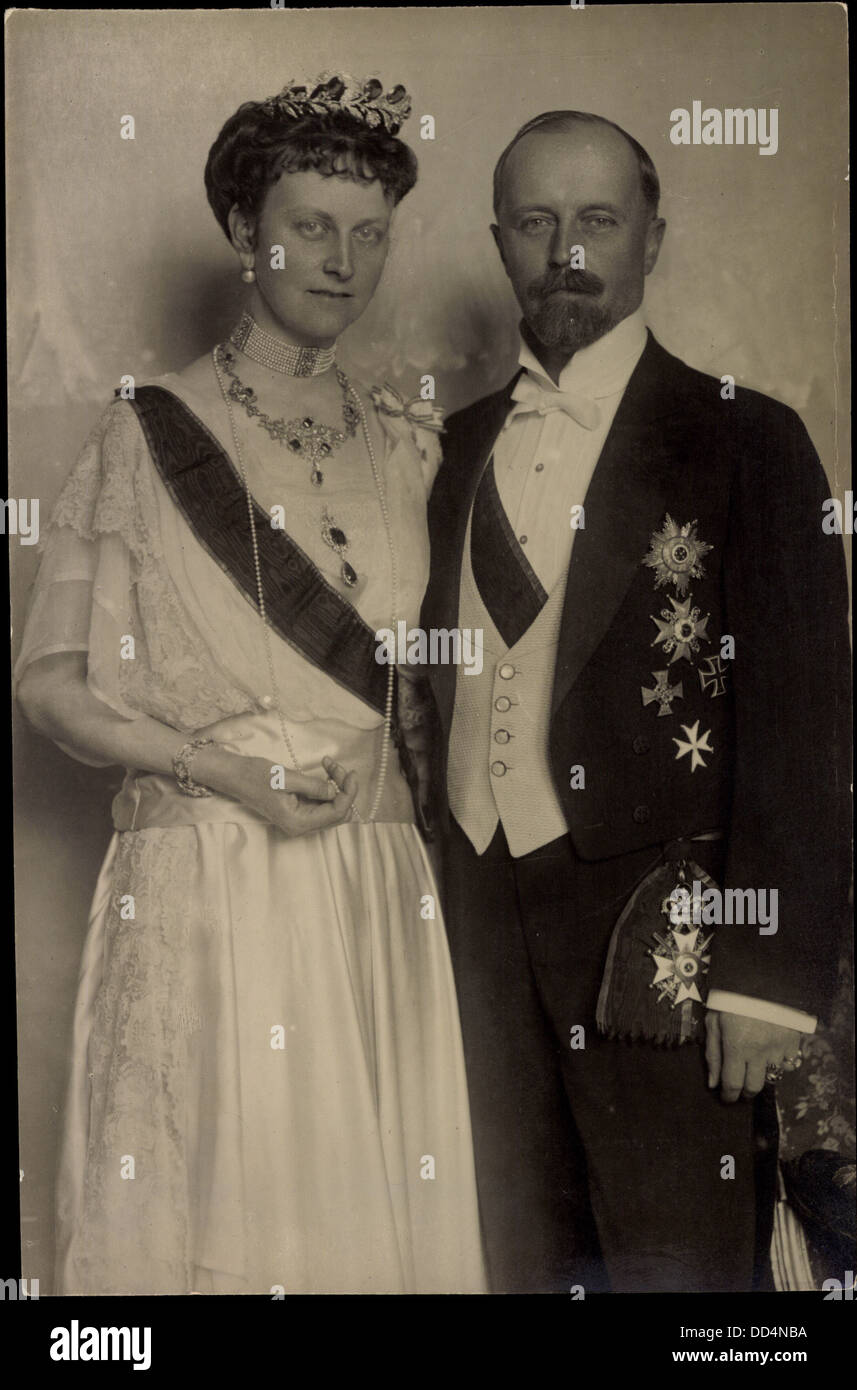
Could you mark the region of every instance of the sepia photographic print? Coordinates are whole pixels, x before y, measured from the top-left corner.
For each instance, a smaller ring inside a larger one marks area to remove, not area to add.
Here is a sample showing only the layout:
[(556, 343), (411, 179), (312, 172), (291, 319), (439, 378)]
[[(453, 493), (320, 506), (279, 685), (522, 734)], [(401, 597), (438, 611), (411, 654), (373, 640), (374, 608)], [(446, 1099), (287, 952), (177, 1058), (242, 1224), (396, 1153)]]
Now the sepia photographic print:
[(44, 1320), (18, 1332), (42, 1365), (110, 1361), (158, 1371), (157, 1321), (186, 1314), (208, 1325), (301, 1295), (485, 1296), (560, 1295), (563, 1332), (591, 1347), (617, 1315), (660, 1325), (650, 1364), (818, 1362), (856, 1288), (851, 896), (851, 701), (847, 11), (837, 3), (6, 11), (9, 475), (4, 511), (11, 584), (15, 946), (20, 1271), (1, 1269), (5, 1303), (45, 1301)]

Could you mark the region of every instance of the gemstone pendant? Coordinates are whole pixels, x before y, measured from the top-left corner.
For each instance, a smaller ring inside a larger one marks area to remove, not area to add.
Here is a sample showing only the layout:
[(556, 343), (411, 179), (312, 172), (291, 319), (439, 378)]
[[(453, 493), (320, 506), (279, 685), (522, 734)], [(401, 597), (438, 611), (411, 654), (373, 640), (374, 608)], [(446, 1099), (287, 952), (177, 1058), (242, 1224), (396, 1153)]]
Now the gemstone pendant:
[(347, 538), (343, 530), (339, 527), (332, 525), (329, 529), (330, 538), (335, 548), (344, 548), (347, 544)]
[(343, 561), (341, 572), (344, 582), (350, 587), (354, 587), (357, 583), (358, 577), (354, 569), (348, 561)]
[(318, 487), (322, 485), (324, 476), (320, 469), (313, 467), (311, 474), (311, 482)]

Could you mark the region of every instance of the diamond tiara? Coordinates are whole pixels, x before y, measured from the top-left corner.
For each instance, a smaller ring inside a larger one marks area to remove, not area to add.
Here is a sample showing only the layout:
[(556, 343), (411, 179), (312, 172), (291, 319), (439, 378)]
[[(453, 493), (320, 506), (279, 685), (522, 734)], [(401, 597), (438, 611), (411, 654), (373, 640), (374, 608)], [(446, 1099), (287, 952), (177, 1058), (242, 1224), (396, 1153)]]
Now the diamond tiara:
[(390, 135), (396, 135), (413, 108), (411, 98), (400, 83), (386, 93), (380, 80), (374, 77), (363, 80), (355, 79), (348, 74), (324, 73), (319, 75), (314, 84), (290, 81), (278, 94), (261, 103), (268, 116), (285, 115), (297, 118), (309, 114), (327, 114), (333, 112), (344, 112), (364, 122), (372, 128), (384, 127)]

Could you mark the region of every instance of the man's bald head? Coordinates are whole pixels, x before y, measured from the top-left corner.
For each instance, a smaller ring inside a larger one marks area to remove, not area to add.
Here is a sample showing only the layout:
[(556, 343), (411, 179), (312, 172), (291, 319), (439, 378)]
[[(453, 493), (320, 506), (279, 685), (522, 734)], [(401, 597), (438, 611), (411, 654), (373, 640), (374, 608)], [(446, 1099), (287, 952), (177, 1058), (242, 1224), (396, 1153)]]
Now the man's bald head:
[(560, 134), (569, 132), (579, 125), (594, 124), (609, 127), (623, 137), (635, 155), (639, 169), (641, 190), (646, 204), (652, 217), (657, 217), (660, 195), (659, 178), (653, 162), (645, 149), (621, 127), (603, 117), (592, 113), (573, 111), (553, 111), (540, 114), (522, 126), (501, 154), (495, 167), (493, 183), (495, 217), (498, 213), (502, 197), (503, 170), (510, 153), (525, 136), (534, 131), (546, 134)]

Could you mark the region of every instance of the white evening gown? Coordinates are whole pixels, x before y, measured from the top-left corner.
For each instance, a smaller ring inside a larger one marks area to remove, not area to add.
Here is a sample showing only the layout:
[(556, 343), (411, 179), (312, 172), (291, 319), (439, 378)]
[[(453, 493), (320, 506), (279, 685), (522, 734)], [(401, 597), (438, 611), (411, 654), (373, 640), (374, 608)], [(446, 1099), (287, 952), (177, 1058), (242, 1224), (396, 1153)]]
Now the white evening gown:
[[(227, 798), (184, 798), (171, 778), (129, 773), (114, 806), (114, 833), (96, 888), (80, 974), (58, 1186), (58, 1294), (482, 1292), (485, 1288), (468, 1105), (455, 992), (437, 889), (394, 750), (378, 815), (369, 823), (383, 732), (381, 714), (272, 632), (276, 677), (301, 770), (321, 774), (324, 753), (358, 772), (362, 820), (292, 840)], [(126, 719), (147, 713), (180, 730), (207, 732), (234, 749), (288, 764), (270, 692), (260, 621), (246, 597), (199, 541), (160, 478), (132, 405), (115, 400), (95, 427), (60, 497), (46, 543), (17, 672), (47, 652), (86, 649), (91, 692)], [(437, 464), (437, 438), (402, 419), (379, 416), (386, 443), (381, 466), (400, 562), (400, 616), (415, 623), (427, 574), (426, 496)], [(370, 576), (353, 604), (373, 630), (389, 624), (389, 559), (369, 462), (334, 495), (337, 521), (347, 529), (356, 570)], [(308, 487), (289, 496), (289, 532), (334, 586), (340, 562), (318, 537), (318, 502)], [(135, 637), (135, 659), (120, 659), (121, 638)], [(194, 405), (173, 377), (162, 384)]]

